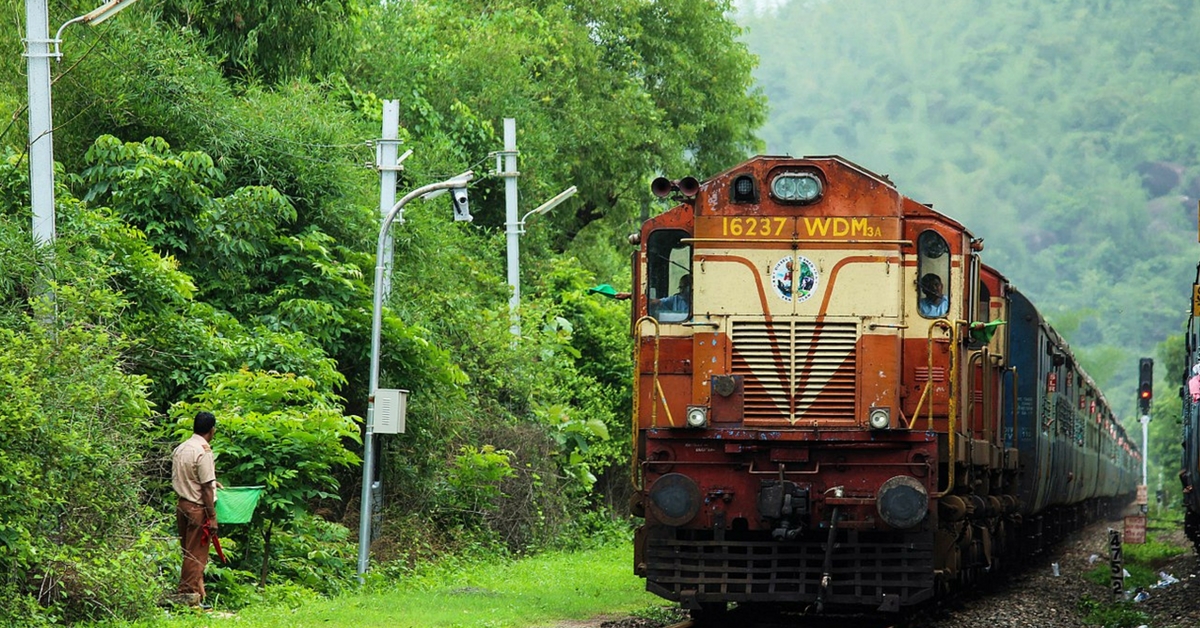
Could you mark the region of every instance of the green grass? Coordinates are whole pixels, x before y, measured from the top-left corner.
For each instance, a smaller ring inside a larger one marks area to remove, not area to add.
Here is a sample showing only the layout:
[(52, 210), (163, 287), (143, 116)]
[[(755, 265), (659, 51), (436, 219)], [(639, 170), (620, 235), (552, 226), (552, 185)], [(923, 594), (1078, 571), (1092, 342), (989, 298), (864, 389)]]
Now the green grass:
[[(1145, 544), (1123, 544), (1124, 569), (1131, 574), (1124, 579), (1125, 590), (1134, 590), (1139, 587), (1149, 587), (1159, 581), (1157, 568), (1173, 557), (1191, 551), (1185, 547), (1180, 547), (1160, 540), (1160, 534), (1149, 534)], [(1080, 601), (1080, 610), (1084, 617), (1085, 623), (1106, 628), (1129, 628), (1147, 623), (1148, 616), (1136, 608), (1132, 601), (1102, 602), (1086, 597)], [(1103, 560), (1083, 576), (1089, 581), (1107, 587), (1111, 578), (1109, 565)]]
[(1084, 615), (1084, 622), (1090, 626), (1099, 626), (1105, 628), (1131, 628), (1144, 624), (1150, 619), (1146, 614), (1138, 610), (1129, 602), (1122, 602), (1106, 604), (1095, 601), (1085, 596), (1080, 602), (1079, 608)]
[[(1145, 544), (1123, 544), (1124, 569), (1131, 574), (1125, 580), (1125, 588), (1130, 590), (1140, 587), (1148, 587), (1158, 582), (1159, 578), (1157, 568), (1171, 558), (1189, 552), (1189, 548), (1177, 546), (1160, 540), (1158, 534), (1149, 534)], [(1110, 568), (1105, 560), (1100, 560), (1096, 566), (1085, 574), (1085, 578), (1094, 583), (1106, 586), (1110, 583)]]
[(583, 619), (614, 613), (630, 614), (659, 604), (663, 601), (645, 592), (643, 581), (632, 574), (631, 545), (625, 544), (571, 553), (550, 553), (522, 560), (444, 569), (432, 568), (396, 584), (393, 591), (382, 590), (308, 602), (296, 608), (276, 607), (251, 607), (230, 615), (215, 613), (164, 618), (135, 626), (273, 628), (346, 626), (402, 628), (519, 628), (556, 625), (560, 620)]
[[(1124, 580), (1125, 590), (1132, 590), (1138, 587), (1148, 587), (1156, 583), (1159, 579), (1156, 572), (1151, 568), (1143, 565), (1128, 562), (1124, 564), (1124, 568), (1129, 574)], [(1111, 582), (1111, 573), (1109, 564), (1102, 560), (1097, 561), (1097, 565), (1084, 574), (1085, 579), (1095, 584), (1108, 587)]]
[(1190, 548), (1178, 546), (1159, 540), (1159, 535), (1149, 534), (1145, 544), (1123, 544), (1125, 560), (1154, 567), (1159, 565), (1174, 557), (1187, 553)]

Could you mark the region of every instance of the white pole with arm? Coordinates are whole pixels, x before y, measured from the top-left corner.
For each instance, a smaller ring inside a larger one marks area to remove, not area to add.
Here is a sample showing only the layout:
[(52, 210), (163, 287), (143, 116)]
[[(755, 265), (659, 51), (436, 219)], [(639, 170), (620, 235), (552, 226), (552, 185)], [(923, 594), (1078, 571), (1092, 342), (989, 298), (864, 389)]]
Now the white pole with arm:
[(35, 244), (52, 244), (56, 239), (53, 155), (53, 136), (50, 67), (50, 58), (60, 59), (59, 45), (63, 30), (69, 25), (82, 22), (94, 26), (99, 24), (131, 5), (137, 0), (110, 0), (85, 15), (71, 19), (61, 26), (53, 39), (49, 38), (48, 0), (26, 0), (26, 40), (28, 105), (30, 189), (32, 212), (32, 233)]
[(28, 97), (30, 190), (33, 215), (32, 220), (32, 231), (35, 244), (52, 244), (55, 239), (55, 215), (52, 121), (50, 77), (50, 59), (55, 56), (48, 33), (48, 11), (47, 0), (26, 0), (26, 43)]
[(371, 531), (371, 491), (374, 474), (374, 450), (373, 445), (374, 427), (375, 395), (379, 385), (379, 364), (383, 293), (382, 288), (385, 283), (385, 252), (390, 226), (397, 217), (403, 224), (402, 211), (404, 206), (413, 199), (435, 191), (464, 186), (474, 177), (473, 172), (468, 171), (450, 179), (421, 187), (409, 193), (394, 205), (383, 219), (378, 237), (374, 289), (368, 400), (368, 408), (365, 426), (359, 535), (358, 574), (360, 584), (364, 582), (364, 574), (368, 567)]

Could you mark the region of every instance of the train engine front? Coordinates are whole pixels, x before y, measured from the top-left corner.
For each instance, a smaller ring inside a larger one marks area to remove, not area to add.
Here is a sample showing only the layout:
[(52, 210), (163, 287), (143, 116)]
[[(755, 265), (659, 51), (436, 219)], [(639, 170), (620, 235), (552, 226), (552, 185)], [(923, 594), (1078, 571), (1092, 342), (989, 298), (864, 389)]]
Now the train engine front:
[[(952, 497), (954, 466), (944, 463), (952, 450), (997, 471), (981, 478), (982, 494), (1001, 493), (1007, 466), (1001, 424), (984, 412), (998, 413), (1004, 385), (986, 375), (988, 346), (1003, 340), (980, 339), (973, 349), (986, 357), (974, 364), (962, 363), (969, 345), (955, 321), (997, 319), (1003, 314), (981, 280), (976, 240), (956, 222), (899, 194), (888, 180), (838, 157), (798, 159), (760, 156), (705, 181), (656, 181), (656, 192), (676, 192), (680, 205), (646, 222), (636, 238), (634, 328), (636, 342), (634, 514), (646, 518), (635, 538), (635, 567), (651, 591), (690, 609), (720, 611), (728, 603), (786, 603), (819, 610), (840, 607), (892, 611), (930, 599), (938, 587), (935, 574), (956, 569), (961, 558), (939, 548), (938, 517), (962, 517), (973, 510), (1013, 510), (1015, 499)], [(972, 388), (970, 408), (961, 405), (963, 385)], [(953, 439), (955, 433), (971, 434), (966, 445)], [(976, 422), (956, 430), (954, 421)]]

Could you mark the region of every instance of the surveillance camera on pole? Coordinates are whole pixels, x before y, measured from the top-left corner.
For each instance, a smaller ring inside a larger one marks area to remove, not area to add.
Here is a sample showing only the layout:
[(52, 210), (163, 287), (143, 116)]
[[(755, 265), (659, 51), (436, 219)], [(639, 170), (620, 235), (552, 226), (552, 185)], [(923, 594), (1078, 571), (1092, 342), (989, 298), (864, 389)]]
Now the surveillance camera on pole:
[(469, 211), (469, 205), (467, 187), (458, 187), (451, 190), (451, 196), (454, 220), (458, 222), (472, 222), (473, 218)]

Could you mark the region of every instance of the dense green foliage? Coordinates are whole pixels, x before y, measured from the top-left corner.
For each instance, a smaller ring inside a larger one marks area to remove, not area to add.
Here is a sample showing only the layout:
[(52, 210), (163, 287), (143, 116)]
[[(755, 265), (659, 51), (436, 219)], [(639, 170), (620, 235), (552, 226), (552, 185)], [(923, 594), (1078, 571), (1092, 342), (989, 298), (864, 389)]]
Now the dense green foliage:
[[(227, 608), (333, 593), (353, 583), (361, 418), (366, 410), (379, 186), (369, 140), (380, 134), (381, 98), (400, 99), (402, 142), (414, 151), (400, 177), (401, 192), (473, 167), (472, 225), (452, 223), (443, 200), (412, 202), (393, 229), (395, 260), (382, 322), (381, 385), (411, 389), (406, 435), (378, 438), (383, 501), (374, 553), (384, 575), (447, 549), (520, 553), (606, 529), (604, 509), (625, 501), (630, 357), (627, 305), (585, 295), (591, 284), (628, 282), (624, 239), (648, 201), (646, 182), (657, 173), (706, 176), (753, 150), (766, 103), (752, 88), (753, 58), (742, 44), (727, 2), (610, 0), (597, 3), (436, 0), (403, 3), (356, 0), (165, 0), (139, 4), (96, 28), (68, 28), (54, 79), (58, 241), (52, 250), (31, 246), (23, 106), (26, 81), (15, 54), (0, 57), (0, 107), (13, 115), (0, 137), (0, 301), (0, 385), (8, 391), (0, 409), (0, 619), (22, 624), (147, 615), (178, 574), (168, 456), (199, 409), (217, 413), (217, 474), (225, 485), (267, 485), (263, 501), (250, 525), (221, 526), (231, 564), (209, 566), (210, 589)], [(518, 119), (522, 202), (529, 207), (573, 184), (581, 193), (551, 215), (533, 218), (522, 241), (521, 338), (510, 336), (502, 180), (488, 174), (504, 116)], [(67, 0), (51, 6), (51, 31), (93, 3)], [(0, 39), (10, 51), (20, 48), (20, 29), (4, 29)]]
[[(765, 104), (759, 95), (751, 96), (753, 58), (733, 40), (741, 32), (724, 14), (730, 3), (705, 0), (620, 0), (592, 3), (553, 2), (463, 2), (388, 3), (368, 26), (366, 45), (352, 74), (354, 82), (382, 96), (389, 93), (412, 94), (402, 100), (404, 126), (412, 133), (440, 140), (429, 147), (468, 164), (499, 148), (493, 132), (502, 117), (517, 117), (522, 167), (521, 194), (534, 205), (572, 184), (580, 189), (577, 200), (545, 217), (540, 235), (559, 251), (598, 238), (604, 244), (578, 256), (591, 268), (608, 273), (626, 263), (613, 244), (629, 232), (647, 199), (645, 179), (658, 171), (676, 178), (690, 174), (701, 177), (720, 171), (759, 146), (753, 134), (764, 119)], [(503, 184), (498, 180), (477, 186), (486, 203), (498, 208)], [(503, 226), (503, 212), (484, 211), (476, 219), (489, 226)]]
[(180, 402), (171, 409), (177, 420), (176, 439), (185, 440), (192, 433), (192, 417), (203, 408), (216, 414), (222, 435), (220, 451), (217, 455), (223, 485), (264, 487), (265, 493), (248, 527), (236, 526), (230, 535), (244, 547), (233, 564), (244, 567), (256, 557), (248, 549), (255, 548), (259, 562), (259, 586), (266, 586), (273, 554), (272, 540), (276, 533), (311, 532), (311, 526), (295, 526), (296, 520), (309, 512), (309, 504), (335, 496), (339, 483), (335, 472), (356, 466), (361, 459), (345, 447), (347, 443), (360, 441), (356, 420), (343, 414), (339, 399), (323, 391), (312, 378), (274, 372), (252, 372), (244, 369), (235, 373), (219, 373), (208, 379), (208, 389), (198, 396), (196, 403)]
[[(129, 303), (109, 286), (119, 272), (89, 246), (110, 224), (103, 210), (89, 211), (67, 196), (61, 207), (72, 211), (63, 222), (64, 232), (55, 251), (33, 249), (26, 222), (13, 221), (16, 210), (28, 217), (19, 194), (0, 199), (0, 253), (5, 261), (0, 286), (0, 419), (0, 561), (0, 619), (29, 625), (39, 621), (71, 621), (105, 615), (134, 616), (148, 612), (158, 599), (158, 566), (170, 550), (152, 535), (164, 518), (145, 503), (147, 480), (155, 468), (146, 376), (128, 372), (122, 355), (130, 348), (120, 331), (121, 312)], [(18, 189), (26, 179), (12, 158), (0, 164), (0, 189)], [(112, 233), (114, 246), (122, 246), (123, 232)], [(55, 263), (70, 256), (72, 264)]]

